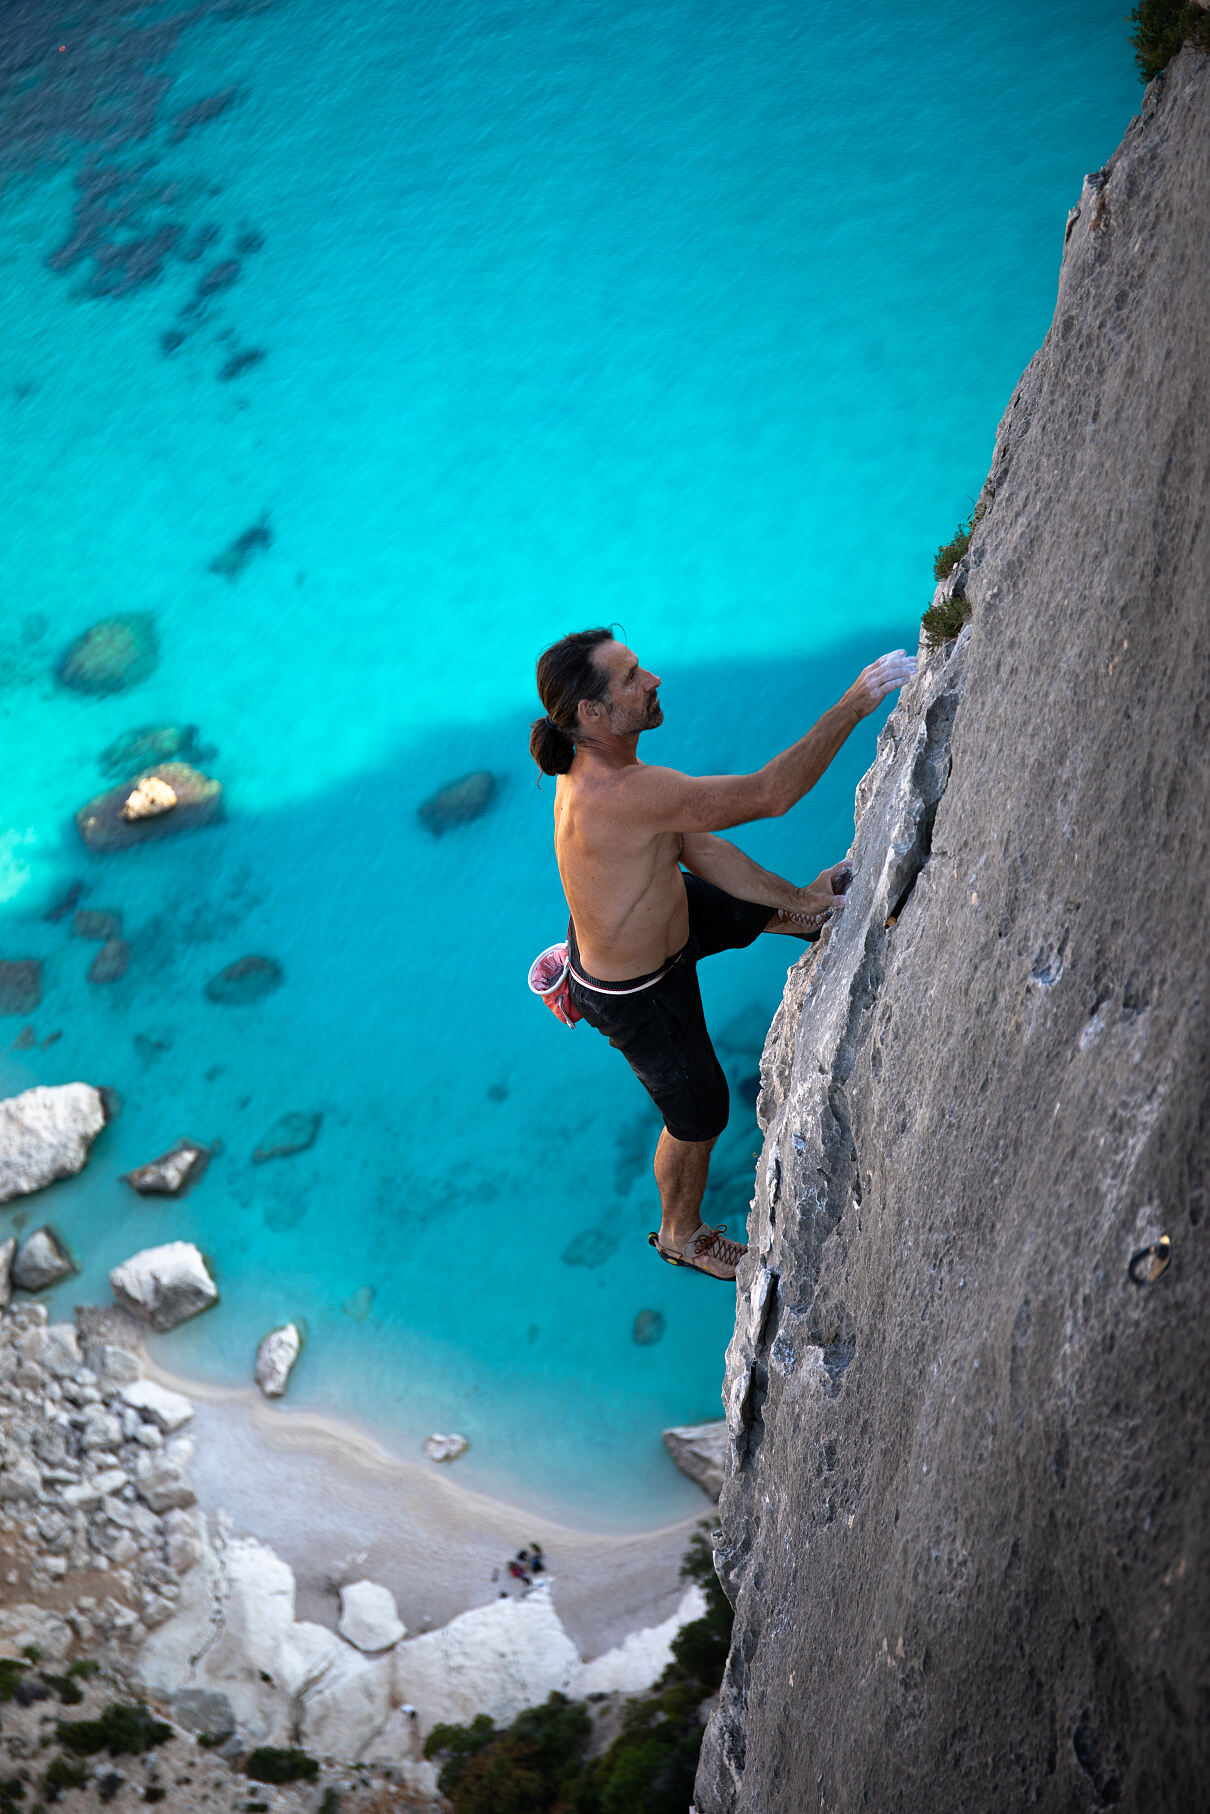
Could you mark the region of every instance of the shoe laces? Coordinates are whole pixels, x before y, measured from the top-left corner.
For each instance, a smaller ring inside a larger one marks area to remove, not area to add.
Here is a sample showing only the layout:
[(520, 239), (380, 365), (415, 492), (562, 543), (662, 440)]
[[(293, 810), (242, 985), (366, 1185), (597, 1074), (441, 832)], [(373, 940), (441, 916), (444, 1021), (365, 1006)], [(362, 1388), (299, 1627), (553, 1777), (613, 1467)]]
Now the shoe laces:
[(747, 1250), (744, 1245), (731, 1241), (726, 1234), (726, 1224), (720, 1224), (713, 1228), (703, 1227), (703, 1232), (691, 1238), (694, 1255), (718, 1258), (723, 1264), (737, 1264)]

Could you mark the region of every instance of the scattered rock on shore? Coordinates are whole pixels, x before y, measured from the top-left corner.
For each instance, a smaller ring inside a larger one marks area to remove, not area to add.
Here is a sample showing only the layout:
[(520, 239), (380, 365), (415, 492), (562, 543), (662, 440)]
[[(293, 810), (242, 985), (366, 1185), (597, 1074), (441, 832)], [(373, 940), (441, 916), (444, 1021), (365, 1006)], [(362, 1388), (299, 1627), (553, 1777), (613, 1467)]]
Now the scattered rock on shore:
[(340, 1589), (341, 1613), (337, 1628), (340, 1636), (360, 1650), (372, 1653), (390, 1649), (406, 1635), (406, 1628), (399, 1618), (394, 1597), (386, 1587), (363, 1580)]
[(33, 1013), (41, 1003), (41, 963), (33, 958), (0, 962), (0, 1015)]
[(220, 1296), (198, 1248), (192, 1243), (178, 1241), (138, 1252), (112, 1270), (108, 1279), (118, 1303), (158, 1331), (168, 1331), (213, 1305)]
[(39, 1291), (72, 1274), (76, 1268), (67, 1250), (50, 1227), (42, 1226), (20, 1243), (12, 1263), (12, 1282), (19, 1289), (31, 1292)]
[(100, 753), (97, 761), (102, 774), (116, 781), (127, 779), (159, 764), (175, 761), (197, 764), (214, 759), (215, 752), (202, 746), (199, 741), (199, 728), (195, 725), (150, 725), (135, 728), (122, 734)]
[[(93, 798), (75, 814), (79, 835), (91, 849), (105, 851), (122, 849), (150, 839), (200, 827), (213, 822), (222, 814), (222, 784), (183, 762), (162, 763), (138, 778), (137, 787), (128, 782)], [(174, 795), (175, 803), (170, 809), (128, 818), (125, 807), (140, 788), (145, 791), (152, 781), (160, 782)]]
[(729, 1444), (726, 1420), (718, 1420), (696, 1425), (670, 1428), (662, 1432), (665, 1447), (677, 1467), (700, 1487), (717, 1504), (722, 1487)]
[(424, 1453), (431, 1459), (437, 1462), (447, 1462), (458, 1458), (469, 1449), (469, 1440), (458, 1434), (431, 1434), (423, 1444)]
[(261, 1341), (258, 1347), (254, 1373), (255, 1382), (266, 1398), (279, 1398), (285, 1393), (290, 1373), (301, 1351), (302, 1337), (296, 1324), (288, 1323), (269, 1332)]
[(128, 942), (120, 938), (111, 938), (104, 943), (94, 959), (87, 974), (88, 983), (96, 985), (106, 984), (120, 980), (125, 974), (129, 963), (130, 949)]
[(10, 1236), (0, 1242), (0, 1309), (9, 1303), (12, 1292), (12, 1269), (17, 1247), (16, 1237)]
[(188, 1140), (181, 1140), (164, 1154), (122, 1176), (139, 1194), (179, 1195), (203, 1175), (210, 1156), (210, 1148)]
[(88, 1156), (90, 1144), (109, 1118), (101, 1091), (80, 1082), (56, 1086), (37, 1086), (0, 1102), (0, 1204), (80, 1171)]
[(152, 1423), (165, 1435), (173, 1434), (194, 1417), (194, 1407), (188, 1398), (149, 1379), (136, 1377), (120, 1387), (120, 1397), (124, 1404), (136, 1410), (143, 1419)]
[(288, 1156), (307, 1149), (314, 1143), (322, 1120), (322, 1113), (289, 1112), (278, 1119), (268, 1131), (253, 1153), (253, 1162), (259, 1164), (277, 1158)]
[(259, 1001), (277, 990), (285, 980), (283, 968), (275, 960), (261, 955), (248, 955), (239, 959), (209, 980), (205, 986), (205, 994), (209, 1000), (224, 1005), (248, 1005)]
[(149, 677), (157, 665), (159, 652), (153, 617), (145, 612), (115, 616), (94, 625), (72, 644), (60, 660), (56, 677), (63, 686), (95, 696), (110, 695), (133, 687)]
[(454, 827), (471, 822), (486, 812), (498, 793), (499, 785), (491, 771), (475, 771), (448, 784), (422, 803), (417, 810), (422, 823), (436, 836)]

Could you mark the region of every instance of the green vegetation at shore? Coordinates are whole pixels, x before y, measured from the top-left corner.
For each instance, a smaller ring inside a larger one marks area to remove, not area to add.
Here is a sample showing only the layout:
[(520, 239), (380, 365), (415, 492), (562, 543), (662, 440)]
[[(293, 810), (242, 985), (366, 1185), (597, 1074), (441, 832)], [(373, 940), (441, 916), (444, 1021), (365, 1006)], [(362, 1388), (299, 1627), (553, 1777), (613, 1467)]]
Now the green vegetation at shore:
[(1140, 0), (1129, 15), (1133, 28), (1130, 41), (1134, 47), (1137, 67), (1144, 82), (1150, 82), (1186, 45), (1210, 53), (1210, 13), (1198, 5), (1185, 3), (1181, 0)]
[(721, 1683), (730, 1641), (732, 1612), (716, 1576), (704, 1524), (693, 1536), (681, 1567), (682, 1578), (695, 1580), (706, 1594), (705, 1616), (684, 1626), (672, 1643), (673, 1659), (654, 1691), (627, 1701), (619, 1735), (601, 1756), (586, 1758), (593, 1723), (585, 1705), (555, 1692), (543, 1706), (523, 1711), (508, 1728), (500, 1730), (483, 1714), (466, 1726), (440, 1724), (429, 1734), (424, 1755), (443, 1761), (438, 1784), (457, 1814), (682, 1814), (691, 1801), (703, 1729), (702, 1706)]

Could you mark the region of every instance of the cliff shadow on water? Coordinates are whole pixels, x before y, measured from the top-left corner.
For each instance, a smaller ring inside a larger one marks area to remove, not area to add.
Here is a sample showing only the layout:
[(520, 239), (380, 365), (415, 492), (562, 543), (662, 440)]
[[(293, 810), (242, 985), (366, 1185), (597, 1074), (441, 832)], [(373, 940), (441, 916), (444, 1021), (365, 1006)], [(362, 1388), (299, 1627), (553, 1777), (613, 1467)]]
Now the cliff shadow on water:
[(971, 622), (930, 657), (891, 719), (857, 798), (856, 877), (848, 910), (826, 948), (794, 969), (765, 1051), (760, 1109), (765, 1136), (725, 1388), (733, 1451), (715, 1559), (737, 1612), (726, 1681), (704, 1745), (696, 1792), (700, 1814), (797, 1814), (806, 1807), (967, 1814), (1022, 1808), (1182, 1810), (1205, 1805), (1210, 1758), (1208, 1553), (1210, 1060), (1205, 904), (1210, 885), (1210, 534), (1210, 58), (1187, 50), (1147, 90), (1141, 112), (1105, 168), (1088, 176), (1068, 224), (1054, 323), (1001, 421), (982, 514), (960, 569)]
[[(199, 831), (100, 856), (84, 850), (69, 823), (62, 848), (0, 917), (0, 953), (42, 962), (40, 1004), (6, 1021), (0, 1093), (82, 1078), (117, 1089), (122, 1106), (81, 1174), (7, 1213), (53, 1222), (83, 1269), (52, 1296), (52, 1314), (109, 1298), (107, 1271), (137, 1249), (171, 1239), (194, 1240), (210, 1258), (223, 1296), (217, 1309), (155, 1343), (171, 1371), (243, 1384), (261, 1334), (288, 1317), (306, 1319), (309, 1337), (291, 1383), (290, 1403), (355, 1417), (409, 1455), (430, 1430), (456, 1429), (471, 1439), (458, 1479), (524, 1503), (558, 1507), (593, 1528), (643, 1528), (696, 1510), (699, 1496), (667, 1460), (660, 1429), (713, 1416), (731, 1320), (730, 1293), (693, 1290), (648, 1250), (656, 1120), (627, 1067), (592, 1030), (562, 1028), (525, 987), (529, 962), (567, 926), (551, 844), (552, 781), (538, 790), (522, 712), (504, 718), (447, 724), (403, 743), (377, 767), (321, 792), (255, 807), (222, 748), (204, 766), (226, 785), (226, 819)], [(809, 656), (665, 670), (666, 723), (649, 756), (705, 771), (757, 765), (808, 727), (880, 648), (862, 639)], [(708, 1012), (732, 1087), (732, 1122), (716, 1157), (707, 1212), (742, 1229), (760, 1137), (754, 1112), (760, 1046), (796, 946), (772, 939), (702, 967)], [(806, 881), (848, 846), (851, 790), (874, 744), (867, 725), (795, 815), (735, 834), (759, 861)], [(178, 1200), (141, 1200), (121, 1178), (182, 1136), (223, 1144), (201, 1182)], [(129, 951), (124, 975), (105, 986), (87, 981), (98, 945), (42, 912), (75, 876), (84, 912), (114, 915)], [(434, 835), (416, 809), (444, 783), (469, 771), (492, 771), (499, 790), (483, 817)], [(277, 964), (285, 981), (265, 998), (235, 1006), (206, 995), (212, 980), (249, 953)], [(256, 1162), (284, 1114), (306, 1122), (312, 1144), (267, 1163)], [(80, 804), (105, 781), (81, 774)], [(12, 1050), (24, 1020), (37, 1043)], [(633, 1337), (640, 1312), (659, 1339)], [(61, 695), (54, 711), (89, 710)]]

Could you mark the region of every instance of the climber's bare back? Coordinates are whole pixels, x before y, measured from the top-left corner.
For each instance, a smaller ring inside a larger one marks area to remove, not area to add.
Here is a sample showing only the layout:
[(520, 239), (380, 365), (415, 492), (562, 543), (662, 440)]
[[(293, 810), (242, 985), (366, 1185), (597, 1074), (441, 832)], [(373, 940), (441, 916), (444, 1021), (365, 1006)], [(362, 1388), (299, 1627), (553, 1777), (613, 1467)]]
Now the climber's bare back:
[(585, 969), (605, 981), (622, 980), (656, 971), (688, 938), (688, 911), (679, 862), (683, 839), (679, 832), (651, 831), (627, 816), (628, 791), (621, 776), (593, 764), (587, 751), (578, 752), (571, 771), (558, 779), (555, 804), (555, 843), (558, 865)]

